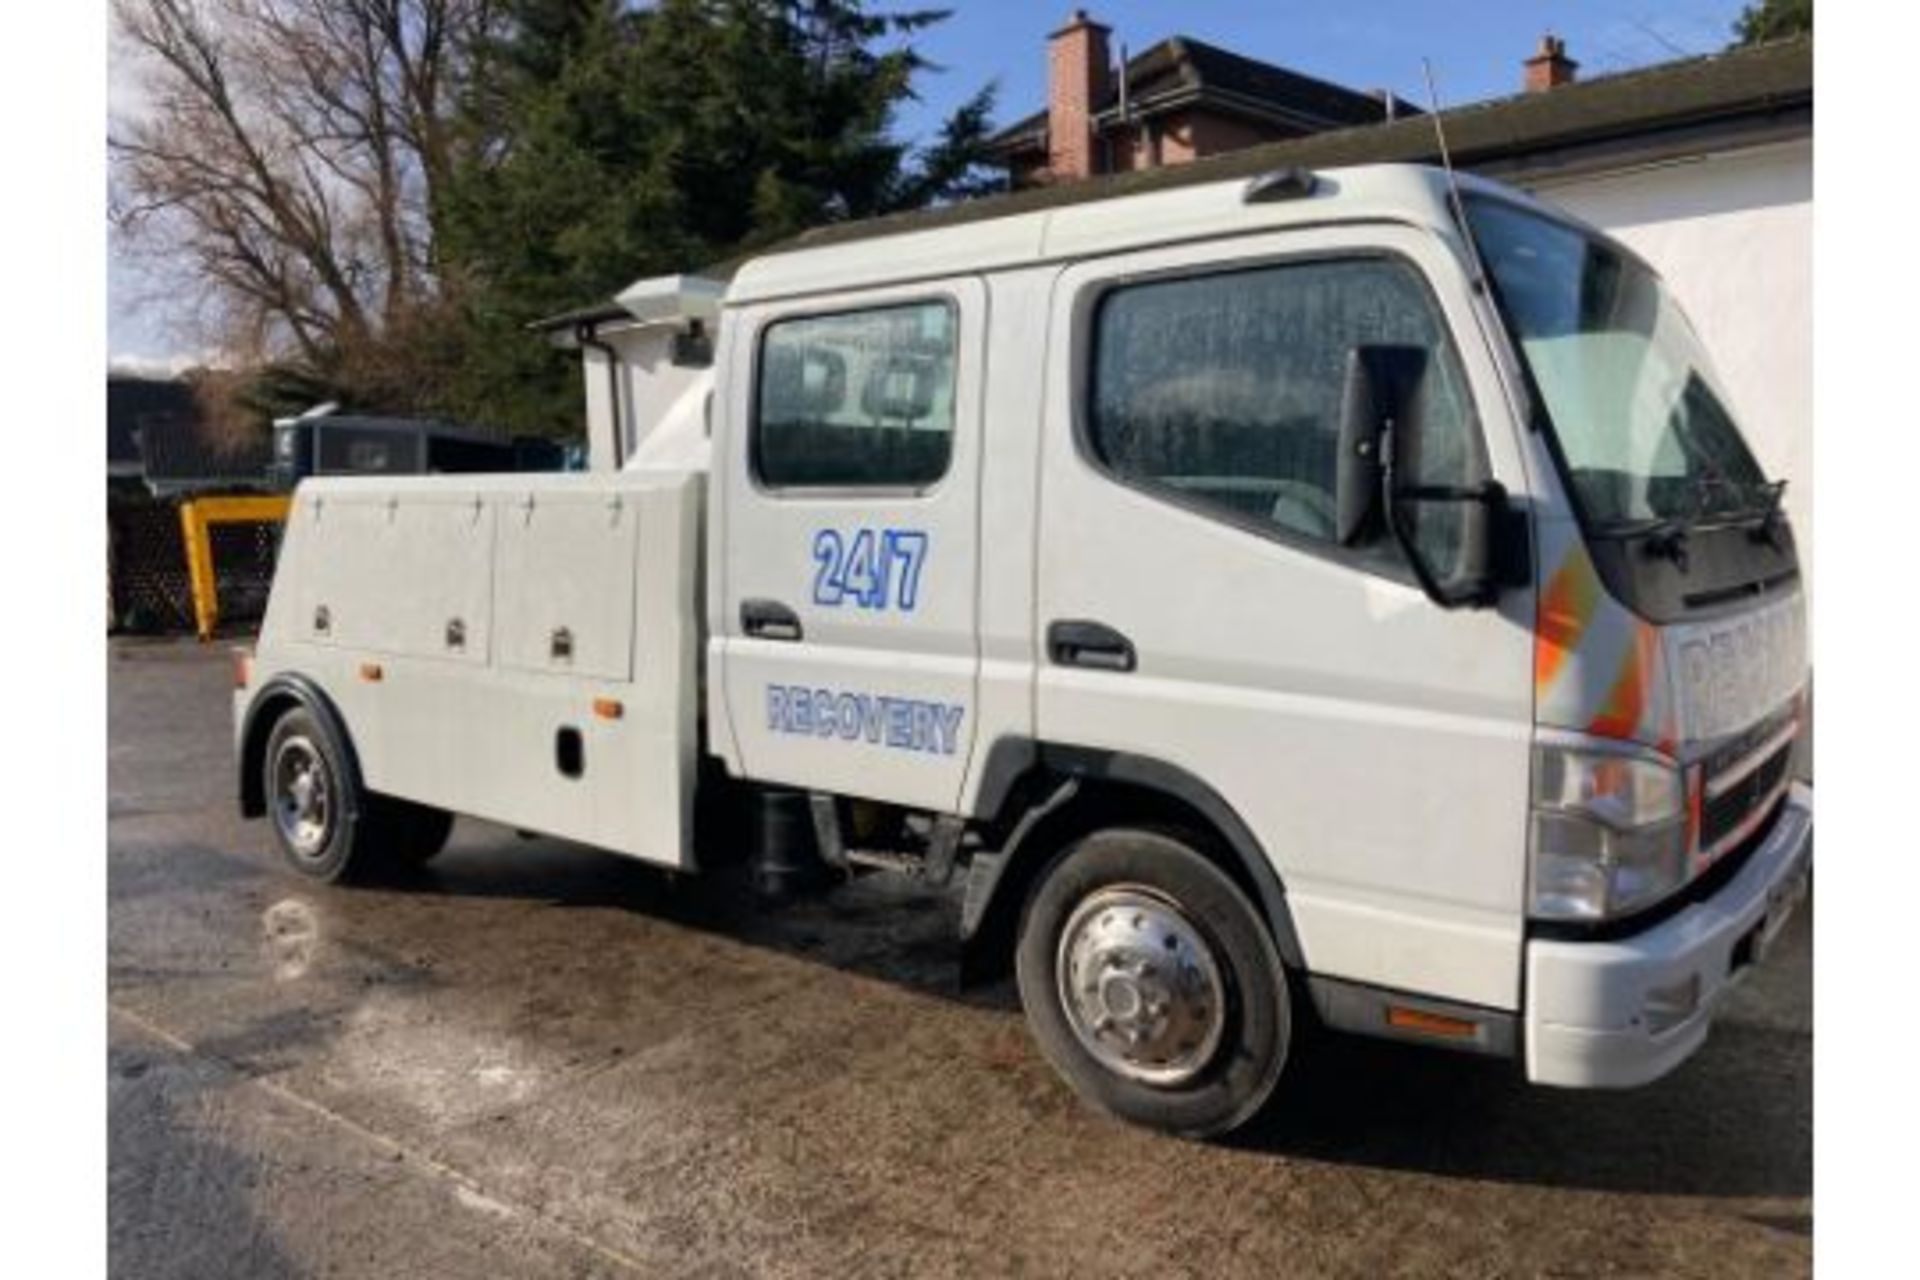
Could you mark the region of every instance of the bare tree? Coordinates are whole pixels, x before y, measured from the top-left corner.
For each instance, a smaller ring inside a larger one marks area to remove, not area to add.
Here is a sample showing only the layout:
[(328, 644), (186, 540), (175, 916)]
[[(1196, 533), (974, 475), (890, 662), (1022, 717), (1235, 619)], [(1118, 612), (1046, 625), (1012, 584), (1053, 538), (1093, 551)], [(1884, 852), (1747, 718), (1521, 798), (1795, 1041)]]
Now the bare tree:
[(114, 181), (109, 210), (117, 229), (164, 260), (213, 315), (223, 339), (255, 356), (292, 356), (313, 367), (365, 346), (437, 296), (432, 227), (457, 152), (452, 112), (476, 43), (496, 18), (496, 0), (114, 0), (118, 29), (138, 58), (146, 92), (142, 111), (113, 123), (109, 139)]

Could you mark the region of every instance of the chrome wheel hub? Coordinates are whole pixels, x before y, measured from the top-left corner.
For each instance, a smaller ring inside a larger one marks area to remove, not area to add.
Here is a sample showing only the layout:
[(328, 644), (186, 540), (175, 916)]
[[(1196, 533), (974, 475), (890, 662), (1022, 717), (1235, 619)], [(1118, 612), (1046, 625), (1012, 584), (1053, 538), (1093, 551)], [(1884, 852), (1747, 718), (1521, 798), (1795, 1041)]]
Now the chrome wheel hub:
[(272, 766), (274, 816), (280, 835), (296, 853), (304, 857), (318, 856), (328, 843), (333, 811), (331, 788), (326, 764), (314, 743), (308, 738), (297, 736), (284, 740), (276, 750)]
[(1100, 889), (1078, 905), (1061, 933), (1056, 968), (1061, 1005), (1077, 1038), (1103, 1065), (1124, 1077), (1159, 1086), (1175, 1086), (1193, 1077), (1209, 1063), (1220, 1044), (1225, 1024), (1225, 990), (1219, 965), (1204, 935), (1170, 898), (1144, 886), (1126, 885)]

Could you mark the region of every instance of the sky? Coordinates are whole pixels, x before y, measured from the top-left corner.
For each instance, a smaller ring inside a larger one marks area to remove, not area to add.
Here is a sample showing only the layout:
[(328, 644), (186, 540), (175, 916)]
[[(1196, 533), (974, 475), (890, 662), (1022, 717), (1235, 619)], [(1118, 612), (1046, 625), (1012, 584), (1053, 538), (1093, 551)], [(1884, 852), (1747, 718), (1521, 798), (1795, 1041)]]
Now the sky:
[[(1547, 30), (1564, 38), (1584, 78), (1724, 48), (1742, 0), (1284, 0), (1182, 0), (1178, 4), (1140, 0), (1083, 0), (1091, 15), (1114, 29), (1112, 39), (1135, 53), (1172, 34), (1186, 35), (1356, 89), (1386, 87), (1425, 106), (1421, 58), (1430, 58), (1443, 106), (1512, 94), (1520, 86), (1521, 64)], [(999, 84), (997, 123), (1012, 122), (1043, 105), (1046, 36), (1066, 21), (1075, 0), (945, 0), (954, 14), (914, 38), (922, 53), (941, 68), (920, 83), (921, 101), (902, 111), (897, 124), (903, 138), (929, 140), (946, 114), (989, 80)], [(109, 354), (125, 366), (165, 367), (196, 355), (176, 316), (109, 236)], [(110, 50), (109, 110), (138, 110), (138, 99), (118, 51)], [(873, 8), (923, 9), (944, 0), (898, 0)]]
[(1112, 29), (1111, 39), (1135, 54), (1170, 35), (1184, 35), (1356, 89), (1390, 88), (1422, 105), (1427, 101), (1420, 59), (1430, 58), (1443, 106), (1507, 95), (1520, 88), (1521, 64), (1548, 30), (1564, 38), (1583, 76), (1600, 75), (1724, 48), (1732, 39), (1731, 25), (1744, 5), (1738, 0), (1336, 0), (1183, 0), (1179, 3), (1118, 0), (949, 0), (953, 15), (915, 40), (923, 54), (946, 69), (923, 83), (924, 105), (901, 116), (902, 132), (921, 138), (931, 133), (942, 116), (989, 79), (1001, 83), (997, 120), (1007, 123), (1040, 108), (1044, 95), (1046, 37), (1078, 6)]

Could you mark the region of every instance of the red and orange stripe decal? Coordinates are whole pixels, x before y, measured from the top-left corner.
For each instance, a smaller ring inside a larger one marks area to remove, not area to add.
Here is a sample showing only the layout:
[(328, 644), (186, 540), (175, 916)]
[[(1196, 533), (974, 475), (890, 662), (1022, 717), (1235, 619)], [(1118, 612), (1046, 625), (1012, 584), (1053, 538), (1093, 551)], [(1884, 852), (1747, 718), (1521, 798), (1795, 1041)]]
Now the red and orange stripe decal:
[(1635, 739), (1646, 706), (1648, 683), (1657, 668), (1658, 656), (1658, 637), (1653, 628), (1644, 623), (1636, 623), (1633, 640), (1622, 661), (1621, 668), (1602, 710), (1589, 725), (1589, 732), (1599, 736), (1620, 739)]
[(1542, 692), (1552, 684), (1564, 666), (1569, 655), (1578, 645), (1595, 613), (1599, 597), (1599, 586), (1591, 565), (1581, 548), (1575, 547), (1565, 558), (1548, 583), (1540, 599), (1535, 639), (1535, 672), (1536, 692)]

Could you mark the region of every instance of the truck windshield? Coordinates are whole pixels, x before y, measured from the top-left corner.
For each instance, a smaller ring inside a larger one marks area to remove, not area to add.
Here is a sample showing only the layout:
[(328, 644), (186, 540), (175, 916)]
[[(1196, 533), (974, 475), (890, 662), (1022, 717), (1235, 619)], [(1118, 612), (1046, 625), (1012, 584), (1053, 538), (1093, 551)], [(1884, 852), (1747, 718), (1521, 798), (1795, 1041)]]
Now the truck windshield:
[(1778, 498), (1739, 433), (1715, 385), (1706, 352), (1659, 278), (1636, 258), (1565, 223), (1494, 198), (1470, 197), (1466, 213), (1505, 317), (1538, 389), (1581, 509), (1590, 525), (1607, 530), (1765, 515)]

